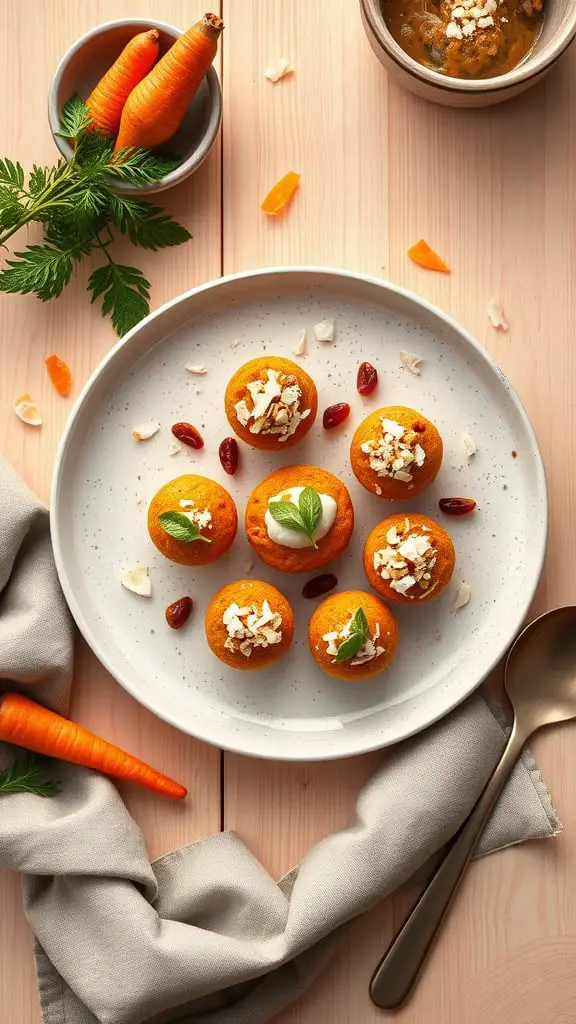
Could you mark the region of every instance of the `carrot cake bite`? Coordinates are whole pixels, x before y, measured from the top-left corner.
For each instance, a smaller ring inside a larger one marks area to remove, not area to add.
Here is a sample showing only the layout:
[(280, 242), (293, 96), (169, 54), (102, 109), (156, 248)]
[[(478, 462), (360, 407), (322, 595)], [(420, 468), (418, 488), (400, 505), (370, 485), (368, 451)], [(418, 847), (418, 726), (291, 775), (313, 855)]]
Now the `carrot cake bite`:
[(411, 498), (422, 492), (435, 478), (440, 470), (443, 454), (443, 442), (437, 428), (421, 414), (409, 408), (399, 406), (379, 409), (364, 419), (355, 432), (351, 445), (351, 462), (354, 473), (361, 484), (372, 493), (387, 500), (395, 500)]
[(376, 596), (360, 591), (349, 591), (335, 594), (325, 599), (313, 613), (309, 626), (309, 641), (311, 653), (318, 665), (326, 674), (350, 681), (360, 681), (374, 676), (385, 670), (394, 658), (398, 644), (398, 630), (396, 622), (390, 610)]
[(255, 670), (265, 668), (286, 653), (292, 641), (294, 632), (294, 618), (290, 604), (276, 588), (265, 582), (254, 580), (242, 580), (227, 585), (214, 596), (207, 610), (205, 626), (208, 643), (212, 651), (219, 659), (230, 667), (242, 670)]
[(279, 450), (293, 446), (303, 439), (313, 425), (317, 412), (318, 400), (316, 387), (312, 379), (296, 363), (284, 358), (271, 356), (258, 358), (247, 362), (234, 374), (227, 387), (225, 395), (225, 409), (231, 427), (239, 437), (254, 448), (270, 450)]
[(261, 559), (274, 568), (287, 573), (310, 572), (328, 564), (348, 545), (354, 526), (354, 511), (348, 490), (342, 482), (330, 473), (315, 466), (298, 465), (283, 468), (271, 474), (253, 491), (247, 502), (245, 524), (248, 540)]
[(232, 497), (219, 483), (199, 475), (187, 474), (170, 481), (162, 487), (151, 501), (148, 512), (148, 529), (151, 540), (161, 553), (171, 560), (180, 564), (193, 566), (206, 565), (218, 559), (232, 545), (237, 529), (237, 510)]
[(449, 583), (454, 571), (455, 561), (454, 545), (449, 535), (438, 523), (423, 515), (393, 515), (376, 526), (367, 539), (364, 551), (364, 567), (370, 583), (389, 601), (406, 604), (419, 604), (439, 596)]

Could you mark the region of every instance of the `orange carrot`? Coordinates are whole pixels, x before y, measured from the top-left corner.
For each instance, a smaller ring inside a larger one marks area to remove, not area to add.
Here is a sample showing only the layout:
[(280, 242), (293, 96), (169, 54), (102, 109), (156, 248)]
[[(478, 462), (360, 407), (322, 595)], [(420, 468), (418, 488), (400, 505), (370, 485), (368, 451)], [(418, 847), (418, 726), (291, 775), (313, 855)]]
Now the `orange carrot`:
[(273, 216), (278, 216), (282, 215), (291, 202), (294, 195), (300, 183), (301, 177), (298, 173), (291, 171), (285, 175), (274, 185), (261, 204), (261, 209), (265, 214)]
[(170, 49), (144, 79), (131, 92), (123, 109), (115, 151), (125, 148), (145, 148), (152, 149), (162, 144), (176, 132), (183, 120), (189, 106), (216, 55), (218, 40), (224, 26), (220, 18), (212, 14), (206, 14), (202, 19), (176, 40)]
[(93, 127), (99, 129), (108, 135), (117, 135), (123, 108), (132, 90), (147, 74), (153, 66), (158, 56), (160, 35), (158, 30), (154, 28), (133, 37), (124, 48), (119, 57), (98, 83), (86, 101), (86, 105), (93, 120)]
[(136, 758), (74, 723), (19, 694), (9, 693), (0, 697), (0, 739), (35, 752), (92, 768), (121, 779), (132, 781), (163, 795), (178, 799), (186, 797), (187, 791), (183, 786), (162, 774)]
[(421, 239), (408, 250), (408, 255), (413, 262), (426, 269), (446, 273), (450, 273), (450, 268), (428, 244), (425, 240)]
[(62, 397), (68, 397), (72, 386), (72, 375), (69, 366), (59, 357), (55, 354), (53, 354), (44, 360), (51, 381), (58, 394)]

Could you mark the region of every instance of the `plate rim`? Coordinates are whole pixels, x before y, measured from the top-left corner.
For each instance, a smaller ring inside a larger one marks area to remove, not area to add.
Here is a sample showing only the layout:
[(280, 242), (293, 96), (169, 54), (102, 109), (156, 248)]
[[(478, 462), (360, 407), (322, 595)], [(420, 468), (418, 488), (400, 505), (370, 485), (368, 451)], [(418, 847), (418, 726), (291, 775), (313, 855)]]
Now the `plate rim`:
[[(56, 569), (64, 596), (79, 631), (100, 663), (118, 684), (141, 705), (158, 718), (187, 735), (225, 751), (265, 760), (293, 762), (338, 760), (362, 755), (403, 741), (434, 725), (470, 697), (486, 679), (500, 661), (525, 622), (541, 578), (546, 555), (549, 525), (549, 495), (545, 466), (536, 434), (520, 396), (492, 356), (471, 333), (449, 314), (415, 292), (373, 275), (341, 268), (310, 264), (298, 265), (294, 264), (260, 268), (224, 275), (187, 290), (158, 307), (116, 342), (92, 372), (75, 400), (58, 445), (52, 475), (49, 504), (50, 529)], [(252, 748), (249, 742), (216, 742), (203, 732), (182, 724), (155, 707), (135, 691), (116, 669), (91, 633), (89, 622), (82, 612), (67, 574), (62, 538), (56, 512), (60, 498), (61, 475), (71, 437), (85, 401), (118, 352), (128, 346), (139, 333), (155, 320), (160, 320), (167, 311), (195, 296), (241, 281), (253, 278), (287, 277), (294, 274), (315, 274), (365, 283), (398, 296), (436, 316), (450, 329), (455, 331), (505, 385), (530, 443), (542, 509), (542, 528), (538, 537), (537, 568), (508, 638), (482, 674), (467, 691), (456, 699), (449, 697), (425, 724), (403, 730), (400, 736), (380, 742), (371, 741), (350, 751), (289, 752), (281, 756)]]

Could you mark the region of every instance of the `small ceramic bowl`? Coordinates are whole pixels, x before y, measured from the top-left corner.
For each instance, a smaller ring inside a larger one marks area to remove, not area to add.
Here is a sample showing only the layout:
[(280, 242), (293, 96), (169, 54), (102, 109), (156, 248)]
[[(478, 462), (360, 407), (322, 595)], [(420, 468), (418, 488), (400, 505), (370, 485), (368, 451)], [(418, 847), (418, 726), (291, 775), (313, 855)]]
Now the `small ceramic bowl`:
[(420, 65), (399, 46), (389, 30), (383, 13), (380, 0), (360, 0), (363, 23), (370, 43), (379, 60), (402, 85), (423, 98), (444, 105), (456, 107), (478, 107), (492, 105), (516, 96), (543, 78), (576, 36), (576, 3), (572, 0), (546, 0), (542, 30), (531, 52), (519, 65), (503, 75), (487, 79), (465, 80), (451, 78)]
[[(59, 128), (59, 115), (63, 105), (75, 93), (85, 99), (108, 68), (113, 64), (128, 41), (136, 34), (157, 27), (160, 33), (160, 57), (182, 33), (176, 27), (155, 20), (143, 19), (122, 19), (101, 25), (82, 36), (69, 50), (58, 65), (50, 86), (48, 98), (48, 119), (55, 143), (63, 156), (69, 160), (72, 155), (72, 148), (69, 142), (55, 134)], [(161, 149), (182, 158), (181, 164), (158, 183), (135, 188), (118, 181), (114, 186), (116, 191), (130, 195), (160, 192), (182, 182), (198, 169), (210, 151), (217, 137), (222, 115), (222, 94), (216, 70), (211, 66), (192, 102), (181, 126), (171, 139)]]

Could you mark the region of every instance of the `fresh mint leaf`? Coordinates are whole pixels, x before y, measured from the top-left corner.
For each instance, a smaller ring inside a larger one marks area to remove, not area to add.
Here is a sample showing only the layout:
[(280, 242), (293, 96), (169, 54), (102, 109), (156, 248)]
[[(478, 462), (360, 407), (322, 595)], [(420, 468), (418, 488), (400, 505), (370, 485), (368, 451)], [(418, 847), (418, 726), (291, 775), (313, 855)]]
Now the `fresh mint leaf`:
[(340, 644), (335, 660), (336, 663), (342, 663), (350, 660), (354, 658), (364, 646), (369, 637), (369, 625), (364, 610), (359, 607), (352, 618), (350, 633), (348, 637)]
[(192, 237), (188, 230), (175, 221), (161, 209), (141, 200), (114, 194), (110, 199), (110, 207), (114, 223), (119, 227), (122, 233), (128, 236), (133, 245), (155, 251), (162, 248), (181, 244)]
[(307, 533), (306, 527), (297, 506), (291, 502), (283, 501), (270, 501), (268, 507), (271, 515), (279, 524), (291, 530)]
[(200, 532), (198, 526), (182, 513), (174, 511), (168, 511), (159, 515), (158, 520), (164, 531), (172, 537), (180, 541), (191, 542), (198, 540), (211, 543), (210, 539), (203, 536)]
[(71, 140), (77, 140), (90, 126), (92, 119), (86, 106), (80, 97), (76, 94), (69, 99), (63, 106), (60, 116), (60, 129), (56, 134), (64, 138)]
[(299, 497), (298, 503), (300, 514), (306, 528), (306, 531), (312, 540), (314, 533), (322, 515), (322, 503), (319, 495), (312, 487), (305, 487)]
[(368, 638), (369, 634), (369, 627), (367, 618), (364, 611), (360, 606), (357, 610), (352, 620), (352, 632), (358, 632), (362, 634), (365, 642)]
[(116, 334), (121, 337), (149, 314), (150, 283), (137, 268), (110, 262), (94, 271), (89, 279), (88, 290), (92, 292), (92, 303), (102, 294), (102, 316), (110, 315)]

